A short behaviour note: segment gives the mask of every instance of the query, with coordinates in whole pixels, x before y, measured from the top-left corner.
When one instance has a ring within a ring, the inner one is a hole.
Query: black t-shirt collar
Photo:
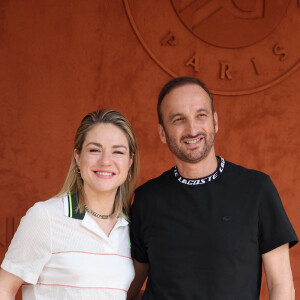
[[[219,159],[219,163],[216,170],[210,175],[202,178],[190,179],[182,177],[179,173],[179,172],[176,165],[173,169],[173,171],[174,177],[181,183],[187,185],[193,186],[198,185],[202,185],[207,183],[213,181],[218,178],[221,173],[223,172],[225,165],[225,161],[222,157],[218,156],[216,157]]]

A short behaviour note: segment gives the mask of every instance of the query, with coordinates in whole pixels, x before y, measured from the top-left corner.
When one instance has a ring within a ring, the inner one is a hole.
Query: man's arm
[[[17,276],[14,275],[2,269],[0,269],[0,299],[3,300],[14,300],[17,292],[23,282],[23,280]]]
[[[295,293],[292,274],[290,263],[289,254],[289,244],[285,244],[273,250],[262,255],[262,259],[266,277],[270,300],[295,300]]]
[[[127,298],[128,300],[132,299],[132,300],[136,299],[137,300],[141,298],[138,295],[148,275],[149,265],[148,263],[141,263],[134,259],[133,258],[133,262],[135,270],[135,276],[132,282],[128,291]]]

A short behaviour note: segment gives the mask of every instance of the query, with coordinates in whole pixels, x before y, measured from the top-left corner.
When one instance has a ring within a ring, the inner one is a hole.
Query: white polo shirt
[[[103,299],[126,299],[127,291],[134,276],[134,270],[130,252],[130,247],[128,223],[125,219],[119,218],[115,226],[108,237],[90,215],[84,213],[80,214],[75,211],[76,199],[66,197],[60,198],[53,198],[43,202],[39,202],[29,209],[26,214],[21,220],[19,227],[12,240],[1,266],[5,270],[20,277],[26,282],[23,286],[23,299],[27,300],[66,299]]]

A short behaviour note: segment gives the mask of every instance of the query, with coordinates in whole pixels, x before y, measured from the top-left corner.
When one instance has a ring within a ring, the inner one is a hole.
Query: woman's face
[[[128,172],[132,163],[132,159],[130,156],[129,145],[125,134],[118,126],[111,124],[97,124],[88,132],[80,154],[75,149],[74,153],[84,184],[84,190],[87,197],[90,195],[114,196],[119,186],[123,184],[127,178]]]

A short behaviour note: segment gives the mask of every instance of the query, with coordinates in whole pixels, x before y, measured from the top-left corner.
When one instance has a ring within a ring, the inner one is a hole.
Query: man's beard
[[[214,125],[213,131],[208,134],[201,132],[194,136],[185,136],[181,137],[180,141],[181,143],[186,139],[192,139],[200,137],[204,138],[201,142],[202,144],[199,148],[191,150],[187,149],[183,147],[179,147],[174,139],[170,138],[170,137],[166,131],[165,130],[166,139],[168,146],[170,150],[176,157],[182,161],[188,162],[191,163],[196,163],[202,160],[207,157],[211,150],[214,144],[216,132],[215,130],[215,126]]]

